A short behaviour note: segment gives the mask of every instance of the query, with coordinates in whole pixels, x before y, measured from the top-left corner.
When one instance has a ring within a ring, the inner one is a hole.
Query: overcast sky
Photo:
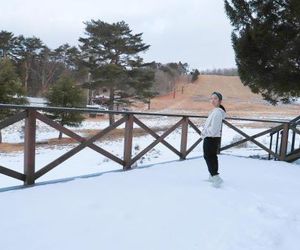
[[[114,22],[123,20],[129,24],[135,34],[143,31],[143,40],[152,46],[144,55],[146,61],[155,61],[164,63],[181,61],[189,63],[190,67],[201,69],[214,68],[235,67],[234,54],[231,44],[231,27],[229,21],[224,12],[224,0],[218,0],[106,0],[53,0],[49,1],[31,0],[10,0],[0,2],[0,30],[12,31],[15,35],[36,36],[42,39],[44,43],[53,49],[64,43],[68,43],[72,45],[77,45],[78,38],[84,34],[84,22],[93,19],[100,19],[107,22]]]

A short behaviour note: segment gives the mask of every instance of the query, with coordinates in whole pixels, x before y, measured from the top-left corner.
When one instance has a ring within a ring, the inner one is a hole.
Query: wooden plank
[[[269,149],[272,150],[273,134],[272,133],[270,140]],[[271,154],[269,152],[268,154],[268,160],[272,159],[271,158]]]
[[[39,110],[47,112],[59,111],[63,112],[74,113],[91,113],[108,114],[129,115],[129,114],[136,115],[158,116],[178,117],[187,116],[186,114],[180,114],[160,113],[140,112],[125,111],[109,110],[101,110],[86,108],[78,108],[58,107],[51,107],[47,106],[47,107],[36,106],[22,105],[4,104],[0,104],[0,109],[28,109]],[[207,116],[202,116],[196,115],[190,114],[192,115],[188,115],[189,117],[200,118],[207,118]]]
[[[83,142],[87,141],[87,139],[82,137],[81,136],[66,128],[58,123],[57,123],[45,116],[37,112],[36,115],[37,119],[38,119],[50,126],[67,135],[79,142]],[[94,144],[87,145],[87,147],[88,147],[103,155],[112,160],[122,165],[123,165],[123,160],[117,157],[105,150],[98,146]]]
[[[299,121],[300,119],[300,115],[296,117],[290,121],[290,123],[294,123]]]
[[[186,155],[187,156],[202,140],[204,139],[200,138],[187,150]]]
[[[266,134],[274,131],[277,132],[282,129],[283,125],[280,125],[269,129],[256,134],[252,136],[250,136],[254,139]],[[243,139],[237,142],[229,144],[229,145],[224,146],[220,148],[220,151],[225,150],[232,147],[236,146],[243,143],[247,141],[249,141],[248,137],[247,139]]]
[[[20,112],[0,122],[0,130],[13,124],[21,120],[22,120],[27,117],[27,112],[25,111],[21,111],[23,112]]]
[[[279,158],[278,149],[279,135],[280,131],[277,131],[276,136],[276,143],[275,152],[277,156],[276,158],[275,156],[275,160],[277,160]]]
[[[290,162],[294,161],[298,159],[300,159],[300,149],[295,150],[293,153],[292,153],[288,155],[285,157],[285,161]]]
[[[286,156],[288,143],[289,129],[289,123],[285,123],[283,126],[283,128],[281,138],[280,153],[279,160],[284,161]]]
[[[223,126],[223,121],[222,121],[220,134],[221,136],[220,137],[220,141],[219,139],[217,150],[217,154],[220,154],[221,149],[221,145],[222,141],[221,142],[222,138]]]
[[[189,119],[187,117],[183,117],[183,120],[181,126],[182,126],[181,135],[181,141],[180,150],[181,154],[180,159],[186,159],[187,145],[188,130],[188,126],[189,122],[188,124]]]
[[[7,168],[2,166],[0,166],[0,173],[7,176],[23,181],[25,181],[26,176],[23,174],[13,170]]]
[[[250,140],[252,142],[258,146],[263,149],[267,152],[275,156],[277,156],[274,152],[270,150],[265,146],[254,139],[252,138],[256,135],[252,136],[250,136],[233,125],[229,123],[230,122],[224,120],[223,122],[229,127],[231,128],[242,135],[248,139],[246,141]],[[225,147],[221,148],[222,151],[223,149]]]
[[[106,110],[101,111],[99,110],[84,108],[78,108],[56,107],[42,107],[38,106],[20,105],[4,104],[0,104],[0,109],[30,109],[48,111],[53,111],[72,112],[89,113],[91,112],[105,114],[114,114],[125,115],[129,114],[136,115],[159,116],[176,117],[181,117],[186,116],[192,118],[207,118],[207,116],[190,114],[177,114],[161,113],[139,112],[124,111]],[[226,120],[252,121],[270,123],[280,123],[288,122],[288,120],[280,120],[258,119],[244,118],[232,117],[227,117]],[[294,120],[297,118],[293,119]]]
[[[160,136],[152,130],[142,122],[138,119],[135,116],[134,118],[134,122],[139,126],[142,128],[156,139],[160,138]],[[182,154],[174,147],[166,141],[164,140],[162,140],[161,143],[171,150],[173,152],[179,156]]]
[[[44,167],[36,172],[35,176],[35,180],[48,172],[60,164],[68,159],[72,156],[79,152],[84,148],[93,143],[97,140],[104,136],[106,134],[120,125],[125,121],[125,116],[114,123],[110,126],[104,129],[92,137],[85,141],[66,153],[55,160],[48,164]]]
[[[189,119],[189,121],[188,122],[191,127],[200,135],[201,135],[201,132],[199,128]]]
[[[294,132],[300,135],[300,130],[295,127],[290,127]]]
[[[291,152],[294,151],[295,147],[295,146],[296,132],[294,131],[292,131],[292,139]]]
[[[183,119],[182,119],[176,123],[176,124],[171,127],[166,131],[157,139],[149,145],[143,150],[138,154],[131,160],[131,165],[139,159],[145,154],[149,151],[159,143],[165,138],[179,126],[180,126],[183,121]]]
[[[192,145],[191,146],[186,152],[186,156],[196,148],[196,146],[204,139],[200,138]],[[199,135],[201,135],[201,132],[199,128],[198,128],[189,118],[188,123]]]
[[[24,148],[24,173],[26,177],[26,178],[24,182],[25,185],[30,185],[34,184],[35,180],[34,176],[35,174],[35,159],[36,137],[36,114],[35,110],[31,109],[27,110],[27,116],[25,120],[25,127]]]
[[[124,135],[124,155],[123,160],[124,158],[123,169],[126,170],[127,170],[131,168],[131,163],[130,165],[132,154],[132,149],[133,131],[133,115],[127,115],[126,118],[125,128]]]

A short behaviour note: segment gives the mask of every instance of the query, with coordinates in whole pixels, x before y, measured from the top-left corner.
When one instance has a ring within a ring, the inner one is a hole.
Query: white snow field
[[[300,170],[299,165],[276,161],[269,161],[224,155],[220,155],[220,172],[225,182],[221,188],[215,189],[207,180],[207,171],[204,159],[200,157],[181,161],[173,161],[141,167],[125,172],[115,170],[90,177],[52,184],[41,184],[30,188],[0,192],[0,224],[1,250],[97,250],[101,249],[110,250],[257,250],[299,250],[300,242]]]

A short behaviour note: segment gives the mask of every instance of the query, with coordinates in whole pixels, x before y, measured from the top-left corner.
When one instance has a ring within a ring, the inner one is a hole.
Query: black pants
[[[205,137],[204,139],[203,146],[204,158],[208,167],[208,170],[211,175],[211,176],[218,175],[218,159],[217,155],[218,149],[220,142],[221,137]]]

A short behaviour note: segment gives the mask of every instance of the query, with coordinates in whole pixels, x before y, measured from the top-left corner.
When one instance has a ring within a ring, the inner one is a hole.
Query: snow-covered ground
[[[47,99],[42,97],[27,97],[27,99],[30,105],[33,106],[37,107],[37,106],[39,107],[43,107],[47,106]]]
[[[172,161],[163,164],[149,165],[126,172],[114,171],[97,175],[90,178],[79,178],[73,181],[39,185],[31,188],[0,193],[0,221],[1,249],[10,250],[50,250],[65,249],[80,250],[84,249],[127,250],[181,250],[185,249],[222,250],[298,250],[300,243],[300,181],[300,166],[287,163],[220,155],[220,171],[225,181],[223,187],[219,189],[213,188],[207,181],[207,171],[203,157],[180,161]],[[82,163],[86,168],[90,165]]]
[[[3,129],[2,132],[3,142],[10,143],[18,143],[24,141],[24,120]],[[85,120],[77,127],[71,127],[65,126],[74,131],[82,131],[78,133],[84,137],[84,130],[94,130],[98,129],[100,130],[105,128],[110,125],[108,119],[103,120]],[[53,128],[42,122],[37,119],[37,131],[36,133],[37,141],[42,141],[53,138],[57,138],[59,132]],[[150,127],[161,127],[168,126],[169,124],[173,124],[179,119],[172,119],[165,117],[155,118],[151,118],[147,117],[145,124]],[[124,123],[118,127],[124,129],[125,125]],[[134,125],[135,128],[138,127],[135,123]],[[67,136],[64,135],[64,137],[69,137]]]
[[[300,98],[296,98],[293,103],[296,104],[300,104]]]
[[[88,148],[82,151],[37,180],[37,185],[31,188],[23,189],[14,187],[23,183],[0,174],[0,228],[1,250],[56,250],[65,249],[146,250],[199,250],[257,250],[298,250],[300,243],[300,202],[298,198],[300,194],[300,165],[281,162],[246,158],[240,156],[266,156],[266,152],[252,143],[224,151],[219,157],[221,174],[225,182],[220,189],[213,188],[206,180],[208,176],[206,165],[202,155],[202,143],[200,143],[185,161],[179,161],[177,156],[160,143],[134,165],[134,170],[123,172],[121,166]],[[37,146],[36,165],[37,170],[71,149],[76,145]],[[0,152],[1,165],[23,172],[23,152],[6,153]],[[4,142],[23,142],[22,121],[2,131]],[[99,141],[95,143],[118,157],[123,158],[123,139]],[[78,128],[72,129],[84,136],[87,129],[103,129],[109,124],[105,121],[88,120]],[[38,121],[37,140],[41,141],[57,137],[58,132]],[[133,156],[155,140],[149,135],[133,138]],[[151,127],[161,127],[170,126],[177,121],[165,118],[157,119],[146,117],[141,120]],[[243,138],[228,127],[223,126],[222,146]],[[165,139],[179,150],[180,146],[181,130],[177,129]],[[239,122],[240,128],[250,136],[268,128],[247,128],[248,122]],[[200,136],[189,127],[188,134],[188,147],[192,145]],[[268,148],[270,136],[266,136],[256,139]],[[298,135],[296,145],[300,142]]]

